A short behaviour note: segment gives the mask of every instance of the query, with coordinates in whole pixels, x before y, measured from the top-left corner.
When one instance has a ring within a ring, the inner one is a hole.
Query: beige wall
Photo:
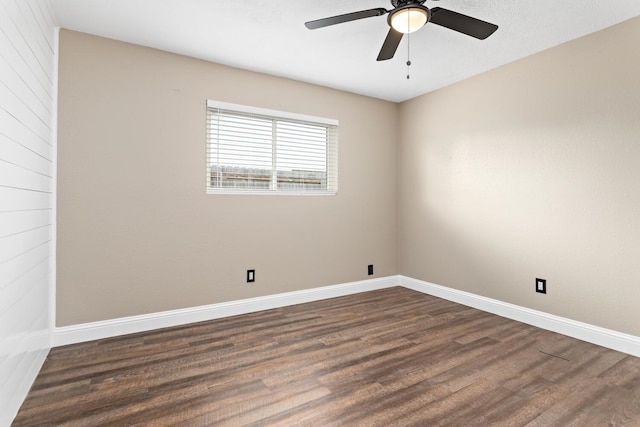
[[[58,326],[232,300],[365,279],[367,263],[376,264],[376,277],[400,274],[640,336],[640,146],[640,58],[633,42],[640,39],[640,17],[500,68],[399,105],[297,82],[239,70],[141,47],[67,31],[61,33],[59,153],[58,248]],[[204,102],[206,98],[340,119],[340,190],[336,197],[207,196],[204,191]],[[534,293],[535,276],[548,279],[548,295]],[[257,283],[244,284],[246,268],[257,269]]]
[[[396,275],[396,174],[397,104],[280,78],[244,71],[138,46],[64,30],[60,34],[57,322],[60,326],[194,306],[367,279],[367,264],[375,264],[375,277]],[[229,196],[205,194],[205,99],[209,99],[339,119],[339,191],[337,196]],[[246,269],[256,268],[256,284],[245,284]]]
[[[401,141],[398,153],[399,229],[398,267],[401,274],[619,331],[640,335],[640,57],[637,43],[640,38],[640,17],[402,104],[400,114]],[[534,293],[534,278],[547,278],[548,295]]]

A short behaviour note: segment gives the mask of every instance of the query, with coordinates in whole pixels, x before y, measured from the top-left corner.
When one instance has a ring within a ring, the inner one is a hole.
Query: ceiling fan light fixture
[[[401,33],[412,33],[423,27],[429,20],[429,9],[419,5],[414,5],[396,9],[389,17],[389,23],[392,28]]]

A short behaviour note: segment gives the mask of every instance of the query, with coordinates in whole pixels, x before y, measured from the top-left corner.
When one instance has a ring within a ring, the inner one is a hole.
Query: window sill
[[[255,190],[253,189],[249,190],[227,189],[206,189],[206,195],[256,195],[279,196],[333,196],[337,195],[337,191],[319,191],[315,192],[311,191],[288,191],[262,190]]]

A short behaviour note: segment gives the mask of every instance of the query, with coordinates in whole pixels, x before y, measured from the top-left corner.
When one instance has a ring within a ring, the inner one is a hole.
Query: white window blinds
[[[335,194],[337,190],[337,121],[211,101],[207,101],[207,192],[212,193],[222,192],[292,194]]]

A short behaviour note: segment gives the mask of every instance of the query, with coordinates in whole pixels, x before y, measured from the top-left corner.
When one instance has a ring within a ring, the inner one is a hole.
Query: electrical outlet
[[[536,292],[546,294],[546,279],[544,279],[536,278]]]
[[[247,270],[247,283],[250,283],[255,282],[255,270],[253,269],[249,269],[251,270]]]
[[[368,265],[368,275],[373,275],[374,273],[373,269],[373,265]]]

